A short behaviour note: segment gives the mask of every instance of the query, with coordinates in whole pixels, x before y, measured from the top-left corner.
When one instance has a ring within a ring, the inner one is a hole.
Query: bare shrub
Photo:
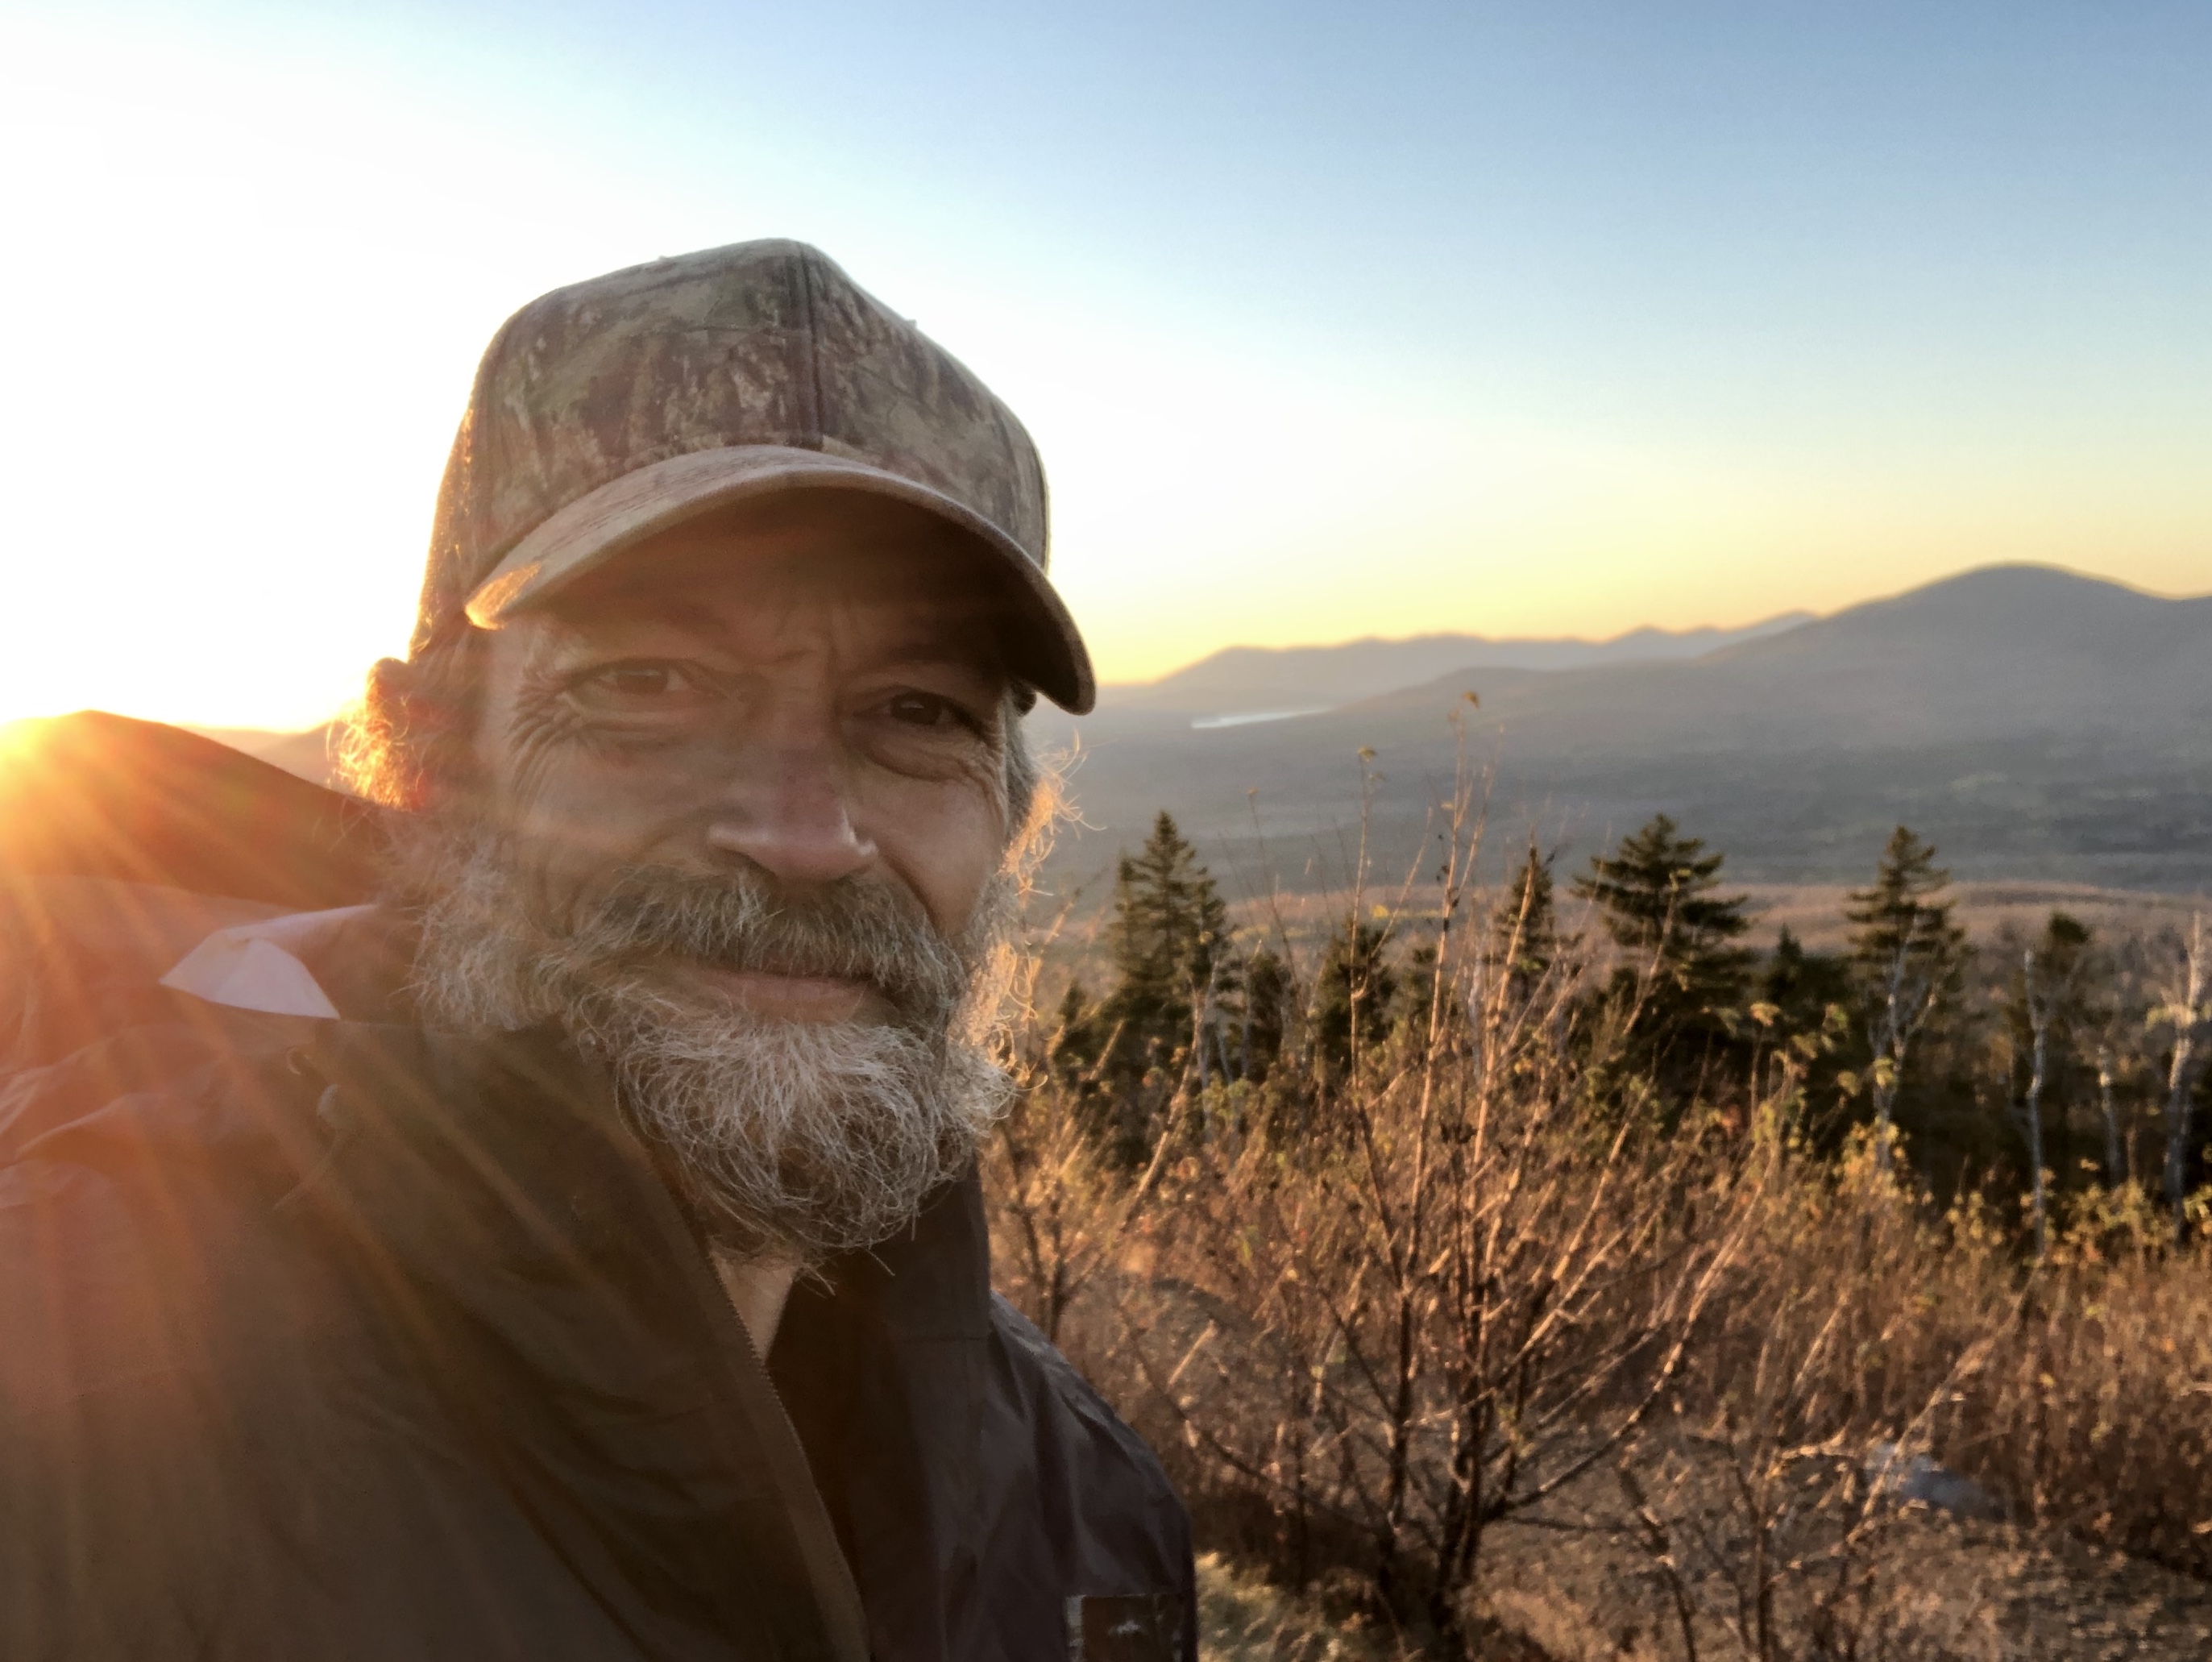
[[[2043,1269],[2022,1281],[2017,1318],[1998,1333],[1985,1363],[1936,1416],[1932,1445],[1947,1462],[1974,1474],[2013,1499],[2023,1516],[2212,1579],[2212,1257],[2199,1225],[2194,1245],[2172,1248],[2170,1220],[2149,1196],[2130,1186],[2083,1205]]]
[[[1597,994],[1620,978],[1571,935],[1531,974],[1507,902],[1478,887],[1479,792],[1465,785],[1444,815],[1432,904],[1388,919],[1419,946],[1399,971],[1420,975],[1387,1029],[1354,1038],[1340,1068],[1290,1050],[1264,1089],[1199,1073],[1147,1083],[1168,1100],[1150,1164],[1133,1178],[1085,1145],[1056,1037],[1034,1019],[1012,1042],[1026,1093],[987,1159],[1000,1280],[1161,1451],[1193,1507],[1202,1543],[1360,1619],[1371,1638],[1466,1658],[1498,1641],[1489,1615],[1524,1592],[1486,1579],[1500,1527],[1602,1535],[1643,1563],[1649,1609],[1634,1626],[1671,1654],[1863,1658],[1979,1654],[1996,1641],[1974,1590],[1922,1586],[1867,1454],[1877,1443],[1977,1479],[2021,1522],[2057,1525],[2203,1575],[2212,1558],[2212,1256],[2181,1246],[2154,1197],[2119,1184],[2059,1208],[2040,1263],[1987,1206],[1933,1211],[1878,1132],[1821,1154],[1800,1140],[1818,1033],[1759,1050],[1751,1075],[1662,1116],[1620,1064],[1630,1008]],[[1357,886],[1344,909],[1355,932],[1374,907]]]

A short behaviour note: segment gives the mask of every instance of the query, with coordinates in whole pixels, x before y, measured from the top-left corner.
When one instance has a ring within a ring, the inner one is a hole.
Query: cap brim
[[[1070,614],[1044,575],[1019,544],[992,521],[931,487],[872,466],[810,450],[749,445],[688,453],[625,473],[562,508],[518,542],[470,596],[465,614],[479,628],[497,629],[659,533],[708,512],[750,499],[799,489],[840,488],[890,498],[932,513],[968,533],[988,555],[1019,615],[1006,642],[1010,672],[1072,714],[1086,714],[1095,703],[1096,684],[1086,649]]]

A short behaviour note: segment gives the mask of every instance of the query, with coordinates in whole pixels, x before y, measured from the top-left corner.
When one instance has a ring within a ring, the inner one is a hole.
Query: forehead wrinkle
[[[702,648],[734,650],[754,661],[771,665],[818,655],[825,646],[837,658],[857,654],[872,664],[932,664],[997,672],[999,656],[985,607],[969,597],[811,591],[798,585],[777,584],[747,592],[639,594],[599,618],[599,631],[571,621],[567,631],[579,644],[626,626],[664,626]]]

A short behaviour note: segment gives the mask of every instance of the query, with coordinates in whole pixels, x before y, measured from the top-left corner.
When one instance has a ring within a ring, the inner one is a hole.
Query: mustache
[[[647,972],[678,959],[728,970],[854,979],[868,983],[907,1022],[940,1026],[964,995],[974,974],[973,954],[939,929],[914,898],[884,884],[846,880],[801,896],[785,890],[770,877],[741,869],[707,875],[634,867],[577,906],[559,931],[560,956],[576,966]]]
[[[981,1038],[1006,973],[1018,889],[1003,875],[985,887],[967,922],[951,931],[936,924],[917,892],[869,874],[818,887],[787,888],[763,868],[605,868],[585,887],[553,886],[528,849],[477,822],[426,823],[397,847],[388,894],[421,924],[410,990],[427,1024],[465,1032],[514,1031],[550,1020],[605,1060],[621,1113],[659,1155],[720,1243],[742,1252],[782,1250],[810,1266],[884,1239],[911,1219],[929,1192],[963,1170],[1011,1095]],[[884,1001],[876,1020],[816,1025],[757,1017],[669,974],[689,961],[744,971],[836,976],[869,983]]]

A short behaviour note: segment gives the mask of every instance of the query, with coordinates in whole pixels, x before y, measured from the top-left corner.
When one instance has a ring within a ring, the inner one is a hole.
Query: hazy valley
[[[1712,641],[1644,631],[1607,644],[1429,639],[1275,652],[1239,648],[1148,685],[1106,688],[1097,713],[1078,722],[1045,709],[1031,720],[1038,744],[1073,754],[1073,793],[1084,824],[1062,837],[1053,866],[1071,876],[1102,868],[1164,807],[1173,813],[1236,889],[1327,887],[1343,880],[1359,838],[1363,750],[1371,751],[1370,843],[1383,869],[1401,871],[1417,852],[1431,805],[1449,791],[1459,755],[1493,774],[1489,821],[1511,841],[1528,831],[1585,854],[1662,809],[1729,854],[1732,876],[1769,884],[1833,884],[1861,880],[1888,831],[1902,821],[1937,843],[1959,876],[2191,892],[2212,882],[2212,598],[2167,600],[2047,568],[1996,566],[1821,618],[1789,618]]]

